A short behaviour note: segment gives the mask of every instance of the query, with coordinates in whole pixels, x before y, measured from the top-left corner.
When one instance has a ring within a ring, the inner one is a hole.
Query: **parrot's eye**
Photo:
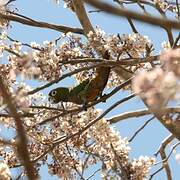
[[[55,96],[57,93],[57,91],[52,91],[51,94],[53,96]]]

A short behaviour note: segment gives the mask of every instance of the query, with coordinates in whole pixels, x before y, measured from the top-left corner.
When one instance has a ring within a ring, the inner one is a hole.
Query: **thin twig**
[[[173,46],[172,47],[172,48],[176,48],[179,40],[180,40],[180,31],[178,35],[176,38]]]
[[[95,174],[101,170],[102,169],[97,169],[97,170],[93,172],[93,174],[89,176],[86,180],[90,180]]]
[[[172,134],[168,136],[162,143],[159,149],[156,153],[155,152],[156,157],[159,152],[163,163],[162,169],[160,168],[161,170],[164,169],[165,169],[167,176],[168,180],[172,180],[171,172],[170,167],[167,161],[168,161],[169,158],[171,154],[167,157],[165,151],[166,146],[174,139],[174,137]],[[157,164],[158,163],[154,164],[157,165]]]
[[[165,168],[163,167],[160,168],[152,174],[150,176],[149,180],[150,180],[158,173]]]
[[[176,4],[177,10],[178,19],[180,20],[180,9],[179,5],[178,0],[176,0]]]
[[[60,111],[61,112],[65,110],[63,109],[57,108],[45,106],[38,106],[32,105],[27,108],[38,109],[44,109],[52,111]]]
[[[37,114],[35,113],[18,113],[19,117],[35,117],[33,116]],[[0,117],[11,118],[13,117],[11,114],[1,113],[0,112]]]
[[[131,18],[127,17],[126,17],[130,25],[132,30],[134,33],[138,33],[138,32]],[[123,8],[124,8],[123,3],[118,1],[114,1],[116,2]]]
[[[62,65],[69,64],[73,64],[84,63],[93,62],[91,63],[99,62],[103,62],[108,64],[106,65],[119,66],[123,65],[128,66],[132,66],[143,63],[150,62],[154,62],[159,60],[159,56],[157,54],[156,56],[152,56],[143,58],[129,58],[121,59],[118,61],[114,60],[110,60],[99,58],[83,58],[71,59],[67,61],[61,61],[60,64]]]
[[[164,139],[156,152],[156,153],[153,154],[156,156],[157,156],[161,150],[162,149],[166,147],[174,138],[174,137],[171,133],[169,136]]]
[[[161,163],[166,163],[169,159],[173,152],[176,147],[180,145],[180,142],[179,142],[175,144],[171,149],[170,153],[167,155],[169,156],[167,156],[163,159],[162,160],[162,161],[155,163],[154,166],[155,166]]]
[[[138,129],[132,136],[128,141],[131,142],[137,135],[138,134],[152,121],[155,117],[154,116],[149,119],[139,128]]]
[[[74,169],[80,177],[80,180],[85,180],[85,179],[78,169],[77,169],[76,165],[73,161],[74,158],[73,157],[71,153],[67,144],[66,142],[65,144],[66,148],[69,155],[72,160],[73,165],[72,163],[72,165]]]
[[[43,49],[37,47],[33,47],[30,45],[26,43],[22,43],[23,46],[26,46],[39,51],[43,51]],[[9,36],[7,36],[7,40],[8,39],[12,42],[19,42],[19,41],[14,39]]]

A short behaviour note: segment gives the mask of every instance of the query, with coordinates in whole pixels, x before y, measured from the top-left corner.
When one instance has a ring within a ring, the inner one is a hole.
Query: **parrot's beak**
[[[49,102],[51,103],[55,103],[55,99],[54,98],[49,96],[48,99]]]

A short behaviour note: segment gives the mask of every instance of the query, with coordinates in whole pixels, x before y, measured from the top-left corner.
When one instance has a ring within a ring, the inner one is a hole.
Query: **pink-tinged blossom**
[[[153,158],[145,156],[143,157],[144,156],[140,156],[139,159],[133,159],[132,164],[132,168],[131,166],[133,173],[134,171],[132,178],[132,179],[136,180],[134,179],[142,179],[147,178],[148,175],[151,167],[155,162],[155,158]]]
[[[169,6],[168,2],[164,0],[154,0],[155,5],[159,7],[161,9],[165,11],[165,9],[166,11]]]
[[[8,165],[2,162],[0,162],[0,179],[3,180],[10,180],[11,179],[11,175]]]
[[[147,101],[148,104],[152,109],[157,110],[158,108],[162,108],[168,101],[168,100],[173,99],[177,91],[178,87],[177,81],[177,77],[171,72],[167,73],[162,70],[161,68],[157,68],[153,70],[148,72],[149,71],[143,71],[138,73],[133,81],[133,91]]]
[[[176,49],[172,50],[172,49],[165,52],[160,56],[160,61],[162,62],[163,68],[166,71],[172,71],[179,79],[180,77],[180,48]]]
[[[138,73],[133,81],[133,89],[135,93],[140,95],[143,99],[146,99],[146,101],[151,108],[155,110],[156,109],[161,108],[168,103],[169,100],[177,100],[180,87],[179,81],[180,79],[180,49],[175,49],[177,50],[170,50],[166,52],[161,55],[160,60],[162,63],[162,67],[158,67],[150,71],[141,71]]]
[[[0,13],[4,14],[5,14],[5,15],[10,13],[6,11],[10,10],[10,3],[12,3],[8,0],[1,0],[0,3]],[[5,19],[4,20],[1,16],[0,19],[0,29],[2,29],[8,26],[9,24],[9,20]]]

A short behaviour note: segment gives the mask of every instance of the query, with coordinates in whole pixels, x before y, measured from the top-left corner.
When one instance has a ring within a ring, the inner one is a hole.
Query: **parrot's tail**
[[[108,81],[109,76],[110,72],[110,66],[104,65],[106,66],[101,66],[96,68],[96,74],[95,78],[97,83],[96,87],[97,85],[99,88],[100,91],[101,89],[101,93],[103,91]],[[106,51],[103,56],[103,59],[107,59],[107,61],[110,57],[110,55],[108,51]]]

